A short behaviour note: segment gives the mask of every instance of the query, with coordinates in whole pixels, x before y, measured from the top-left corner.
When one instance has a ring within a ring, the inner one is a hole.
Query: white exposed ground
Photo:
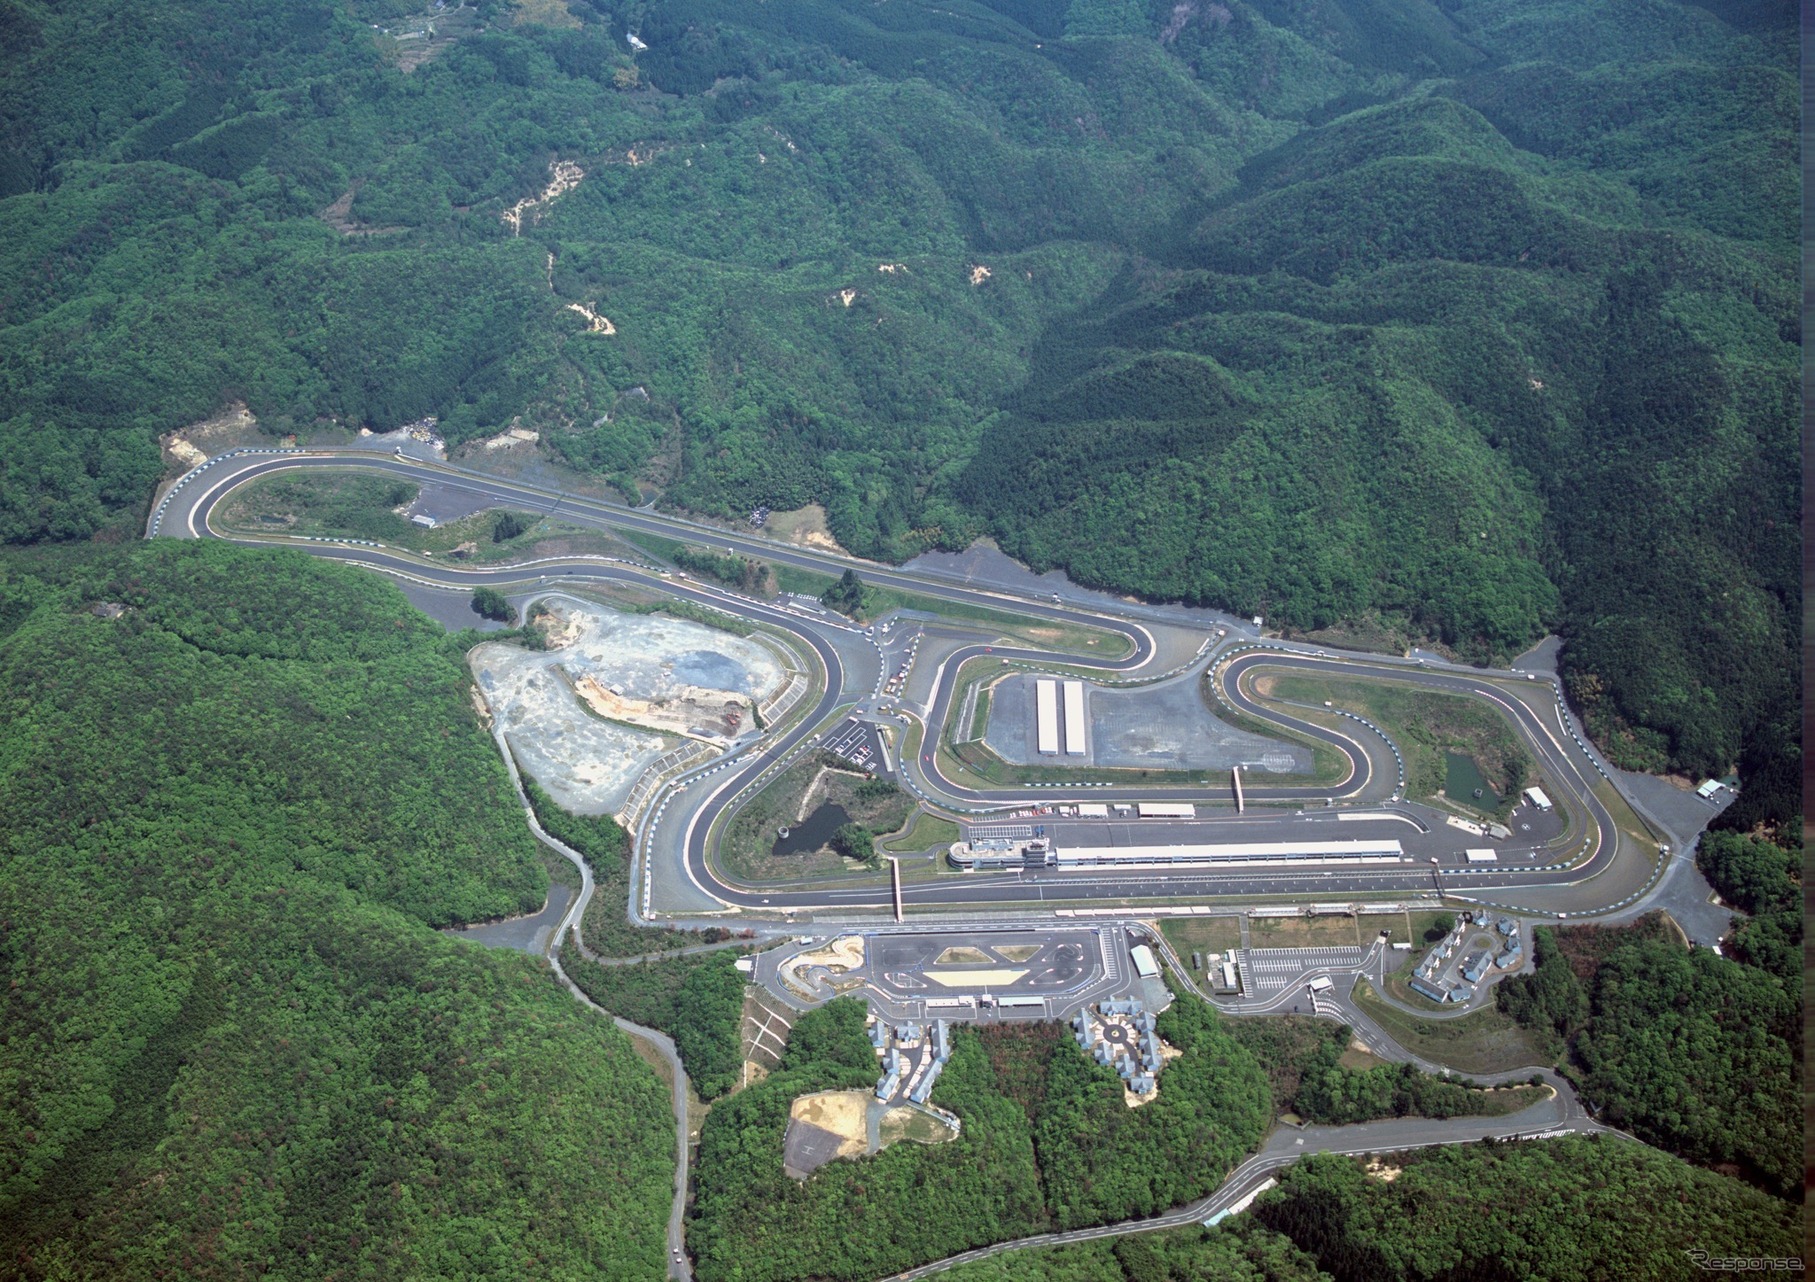
[[[588,678],[633,700],[672,706],[703,691],[723,692],[726,699],[761,700],[778,689],[785,677],[774,655],[756,642],[665,615],[631,615],[567,598],[548,598],[549,611],[556,616],[552,636],[567,643],[549,651],[534,652],[506,642],[476,646],[468,658],[477,681],[520,766],[566,808],[583,815],[616,812],[642,772],[683,741],[682,737],[602,718],[584,704],[572,687]],[[701,725],[701,734],[726,738],[722,725]],[[739,733],[752,732],[747,716]]]

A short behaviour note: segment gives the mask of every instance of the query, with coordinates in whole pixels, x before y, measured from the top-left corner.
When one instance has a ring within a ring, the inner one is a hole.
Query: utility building
[[[1057,681],[1049,678],[1036,679],[1036,726],[1037,752],[1043,755],[1055,755],[1060,752]]]
[[[1064,682],[1063,699],[1066,755],[1083,756],[1087,752],[1084,686],[1081,680],[1068,680]]]

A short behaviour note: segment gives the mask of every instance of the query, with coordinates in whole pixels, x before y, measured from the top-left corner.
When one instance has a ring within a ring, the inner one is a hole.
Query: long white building
[[[1037,751],[1043,755],[1057,755],[1060,751],[1060,737],[1057,692],[1057,680],[1049,678],[1041,678],[1036,680],[1036,725]]]
[[[1158,846],[1060,847],[1051,852],[1050,863],[1060,867],[1171,866],[1217,867],[1261,867],[1300,863],[1323,865],[1399,863],[1404,855],[1398,840],[1338,839],[1310,842],[1276,843],[1194,843]]]
[[[952,865],[962,869],[1051,868],[1079,869],[1160,867],[1226,869],[1304,867],[1357,867],[1401,864],[1406,858],[1397,840],[1341,839],[1286,843],[1192,843],[1160,846],[1060,847],[1045,837],[1025,840],[995,840],[955,843],[947,853]]]
[[[1066,680],[1063,685],[1066,755],[1082,756],[1086,753],[1086,726],[1084,688],[1081,680]]]

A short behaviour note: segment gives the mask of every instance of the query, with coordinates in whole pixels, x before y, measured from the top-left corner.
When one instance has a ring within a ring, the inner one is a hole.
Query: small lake
[[[1445,795],[1452,800],[1489,812],[1499,806],[1501,799],[1488,784],[1474,760],[1466,754],[1446,753],[1447,761]]]
[[[834,833],[852,819],[842,806],[827,803],[819,806],[803,821],[789,827],[787,837],[778,836],[771,850],[772,856],[787,856],[811,853],[827,845]]]

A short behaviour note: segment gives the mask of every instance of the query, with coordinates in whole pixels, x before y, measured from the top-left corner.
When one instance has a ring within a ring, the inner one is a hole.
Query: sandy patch
[[[1384,1163],[1377,1158],[1371,1158],[1367,1163],[1364,1169],[1369,1177],[1390,1183],[1397,1179],[1401,1172],[1401,1168]]]
[[[583,616],[564,612],[560,613],[545,610],[535,614],[534,623],[542,628],[548,649],[555,650],[565,648],[579,638],[583,629]]]
[[[497,435],[483,440],[483,447],[488,451],[511,448],[525,444],[534,444],[538,442],[540,434],[536,430],[513,427]]]
[[[816,503],[790,511],[771,513],[763,530],[772,538],[795,545],[826,550],[849,556],[848,552],[830,535],[825,509]]]
[[[667,698],[653,700],[637,698],[607,685],[595,676],[588,675],[575,678],[573,690],[589,708],[608,720],[625,721],[642,728],[701,740],[718,747],[729,743],[749,722],[747,700],[723,691],[684,685]]]
[[[997,946],[994,950],[1001,958],[1013,962],[1026,962],[1039,952],[1043,945],[1039,944]]]
[[[746,1060],[743,1064],[741,1080],[739,1089],[744,1089],[761,1082],[769,1075],[770,1069],[761,1063],[751,1060]]]
[[[923,972],[925,977],[944,987],[1007,987],[1027,976],[1028,971],[1004,969],[977,970],[943,973],[935,969],[929,969]]]
[[[947,947],[937,959],[935,965],[961,965],[978,964],[987,965],[991,960],[985,953],[978,949],[966,946]]]
[[[992,272],[989,267],[981,265],[974,265],[970,268],[969,277],[970,284],[974,287],[981,285],[991,278]]]
[[[865,946],[863,936],[847,935],[838,937],[820,948],[800,954],[784,965],[783,969],[808,966],[822,966],[834,973],[844,973],[862,966],[864,962]]]
[[[836,295],[846,309],[849,309],[858,295],[856,289],[846,288],[840,291]]]
[[[513,235],[520,235],[524,216],[530,214],[532,225],[539,220],[541,210],[555,200],[576,188],[584,178],[584,170],[572,161],[555,160],[550,162],[550,181],[537,196],[525,198],[502,213],[501,220],[512,228]]]
[[[257,428],[257,421],[243,402],[232,402],[219,414],[167,434],[159,439],[167,463],[185,472],[210,457],[211,446],[237,443],[238,439]]]
[[[897,274],[907,274],[908,270],[904,264],[898,263],[883,263],[878,265],[878,269],[879,273],[892,275]]]
[[[208,457],[206,453],[191,443],[178,436],[166,443],[165,448],[170,457],[177,463],[180,469],[186,471],[205,461]]]
[[[869,1093],[862,1091],[837,1091],[819,1093],[798,1098],[790,1105],[790,1120],[817,1126],[838,1136],[842,1140],[837,1157],[859,1156],[867,1149],[866,1115]]]
[[[589,305],[578,303],[567,303],[566,310],[578,313],[588,321],[588,328],[586,332],[610,336],[617,334],[616,328],[609,319],[599,314]]]

